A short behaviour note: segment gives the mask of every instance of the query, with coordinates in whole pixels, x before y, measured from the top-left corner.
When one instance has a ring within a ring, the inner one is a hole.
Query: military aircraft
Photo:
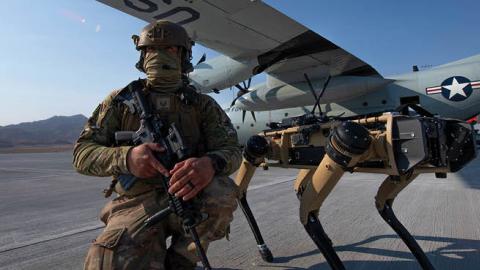
[[[416,103],[431,112],[446,117],[455,118],[465,120],[470,119],[480,113],[480,73],[480,54],[465,59],[426,70],[413,72],[386,78],[376,77],[359,77],[355,78],[340,76],[332,78],[320,100],[322,111],[330,116],[350,116],[392,110],[405,103]],[[306,83],[294,83],[269,89],[266,83],[253,87],[252,91],[238,98],[234,106],[225,109],[238,132],[242,144],[253,134],[257,134],[268,127],[268,123],[281,122],[284,118],[301,115],[310,112],[313,106],[309,106],[315,100]],[[312,82],[315,89],[321,89],[324,82],[320,80]],[[253,115],[245,117],[246,111],[255,111]],[[340,97],[342,93],[351,96]]]
[[[304,81],[304,73],[308,73],[312,80],[322,79],[328,76],[381,76],[371,66],[329,41],[261,1],[253,0],[221,0],[198,1],[152,0],[125,0],[121,1],[113,0],[97,0],[103,3],[148,22],[159,19],[167,19],[183,25],[194,41],[223,55],[198,63],[195,67],[195,71],[190,74],[190,79],[200,91],[207,93],[212,91],[216,92],[235,85],[265,71],[269,76],[267,80],[268,87],[275,87],[282,83],[292,83]],[[249,91],[244,87],[241,92],[243,94]]]
[[[191,82],[203,93],[215,92],[234,86],[240,89],[239,95],[226,110],[239,132],[241,143],[249,136],[266,128],[266,123],[278,121],[286,117],[305,113],[310,111],[327,78],[332,77],[320,100],[322,111],[330,116],[363,114],[394,109],[402,103],[418,103],[431,112],[447,117],[467,119],[480,113],[480,81],[480,55],[471,57],[426,70],[419,71],[415,66],[412,73],[384,78],[373,67],[316,33],[261,1],[253,0],[219,0],[197,1],[162,0],[97,0],[117,9],[146,21],[166,19],[182,24],[195,42],[224,54],[208,60],[202,59],[190,75]],[[267,74],[265,83],[250,87],[251,77],[262,72]],[[249,83],[239,84],[248,80]]]
[[[447,117],[467,119],[479,114],[480,108],[480,72],[480,55],[475,56],[426,70],[419,71],[416,67],[412,73],[391,77],[384,77],[371,66],[333,43],[259,0],[97,0],[146,21],[166,19],[182,24],[195,42],[219,52],[224,55],[212,59],[200,61],[190,75],[191,82],[203,93],[216,92],[232,86],[239,88],[240,95],[226,111],[239,131],[241,144],[249,136],[267,128],[266,123],[277,122],[287,117],[313,112],[312,106],[320,99],[322,112],[330,116],[346,116],[392,110],[402,104],[419,104],[428,111]],[[320,239],[317,244],[321,250],[324,243],[332,246],[318,220],[309,221],[318,215],[320,203],[303,223],[314,241]],[[238,175],[244,175],[237,184],[246,188],[253,174],[245,159]],[[330,175],[337,181],[344,171],[326,172],[334,167],[329,162],[319,174],[322,178]],[[272,257],[262,238],[257,238],[258,248],[264,260],[271,261]],[[265,83],[250,87],[251,77],[262,72],[267,74]],[[328,258],[335,252],[322,250],[333,269],[345,269],[339,259],[333,258],[333,264]],[[311,183],[313,168],[308,168],[303,177],[299,174],[297,182]],[[378,208],[387,223],[396,220],[394,214]],[[241,208],[248,217],[249,208],[244,193],[240,201]],[[419,258],[423,269],[433,269],[427,259]],[[398,188],[397,182],[387,179],[384,185],[393,185],[394,190]],[[316,188],[311,188],[311,198],[319,199]],[[411,248],[413,253],[424,257],[420,248]],[[400,236],[407,242],[414,242],[411,237]],[[289,144],[280,156],[287,157]],[[408,184],[411,180],[403,177],[402,183]],[[247,111],[252,111],[250,118],[246,119]],[[393,226],[397,232],[401,224]],[[330,184],[318,186],[333,188]],[[242,87],[239,83],[249,80]],[[389,190],[395,196],[399,193]],[[251,225],[254,219],[248,218]],[[341,152],[338,157],[349,151]],[[318,141],[328,141],[324,138]],[[285,165],[290,162],[280,162]]]

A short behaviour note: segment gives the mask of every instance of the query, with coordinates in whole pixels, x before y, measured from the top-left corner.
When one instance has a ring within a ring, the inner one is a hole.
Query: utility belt
[[[109,197],[114,191],[120,196],[134,197],[154,190],[164,190],[163,186],[161,182],[162,180],[157,178],[141,179],[137,179],[134,185],[130,189],[126,190],[123,188],[119,181],[114,178],[110,187],[110,188],[104,191],[105,197]]]

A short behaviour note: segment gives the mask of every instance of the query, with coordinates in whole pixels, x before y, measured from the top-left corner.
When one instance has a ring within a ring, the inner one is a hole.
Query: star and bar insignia
[[[462,101],[467,99],[472,93],[474,89],[480,89],[480,81],[476,81],[472,82],[468,78],[461,76],[455,76],[448,78],[442,82],[441,86],[430,87],[426,88],[426,94],[428,95],[437,94],[441,93],[443,97],[451,101]]]

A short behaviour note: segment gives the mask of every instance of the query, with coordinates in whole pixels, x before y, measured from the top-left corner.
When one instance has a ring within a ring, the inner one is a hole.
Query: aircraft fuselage
[[[320,100],[322,111],[331,116],[340,115],[349,116],[396,109],[402,102],[418,102],[422,107],[435,114],[445,117],[456,118],[465,120],[480,113],[480,55],[472,57],[431,69],[384,78],[366,77],[334,77]],[[272,122],[279,122],[284,118],[303,114],[313,108],[314,98],[305,81],[275,88],[267,89],[265,84],[254,86],[253,91],[241,97],[241,102],[226,110],[239,134],[241,143],[245,142],[248,137],[267,128],[266,124]],[[321,91],[325,79],[312,81],[313,86],[317,94]],[[255,110],[256,122],[248,112],[244,121],[242,121],[242,110]]]

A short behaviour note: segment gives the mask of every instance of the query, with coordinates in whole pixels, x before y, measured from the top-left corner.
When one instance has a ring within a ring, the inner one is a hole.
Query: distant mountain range
[[[29,147],[40,146],[74,144],[87,120],[85,116],[78,114],[79,115],[67,116],[55,116],[45,120],[31,122],[27,122],[14,125],[0,126],[0,148],[11,147]]]

